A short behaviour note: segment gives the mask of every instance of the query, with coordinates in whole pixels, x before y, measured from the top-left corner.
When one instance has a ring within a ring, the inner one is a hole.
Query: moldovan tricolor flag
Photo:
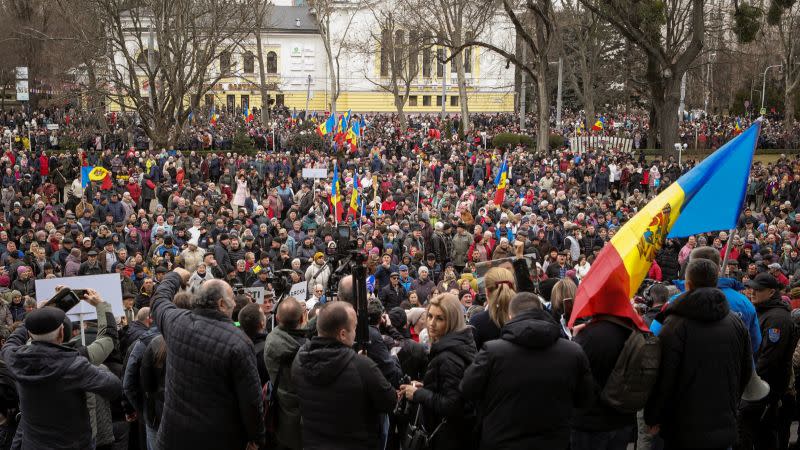
[[[602,250],[578,289],[569,326],[573,326],[576,319],[599,315],[610,315],[629,319],[640,329],[647,331],[647,327],[632,307],[630,301],[644,279],[657,253],[667,238],[679,238],[701,233],[735,228],[744,202],[749,173],[761,126],[760,120],[715,152],[664,190],[622,227]]]
[[[89,172],[88,177],[90,181],[101,181],[102,183],[100,188],[103,190],[111,189],[113,185],[111,178],[111,172],[100,166],[96,166]]]
[[[337,223],[342,220],[341,216],[342,214],[341,195],[338,169],[338,165],[334,164],[334,173],[332,185],[331,190],[331,203],[334,209],[335,219]]]
[[[505,193],[508,183],[508,169],[507,160],[504,158],[503,162],[497,175],[495,179],[496,191],[494,201],[495,205],[501,205],[504,199]]]
[[[350,201],[348,212],[348,216],[352,215],[354,219],[356,218],[358,211],[359,204],[358,200],[359,190],[359,183],[358,174],[356,173],[353,178],[353,188]]]

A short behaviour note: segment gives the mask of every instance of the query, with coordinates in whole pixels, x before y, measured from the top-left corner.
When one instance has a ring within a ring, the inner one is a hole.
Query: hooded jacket
[[[291,449],[303,449],[303,444],[300,409],[298,393],[291,371],[293,361],[300,348],[306,341],[305,330],[286,330],[279,326],[267,335],[263,356],[266,367],[274,387],[277,381],[278,409],[278,426],[276,432],[277,441],[281,446]]]
[[[423,381],[424,387],[415,391],[413,397],[414,402],[422,405],[425,426],[428,431],[434,430],[446,418],[447,422],[442,425],[439,431],[433,438],[431,447],[438,450],[470,448],[472,425],[469,419],[473,412],[466,404],[459,388],[464,372],[474,359],[477,352],[472,332],[468,327],[460,331],[452,332],[442,337],[431,346],[429,363]]]
[[[298,352],[292,367],[292,378],[300,395],[299,399],[303,430],[303,449],[308,450],[322,449],[329,450],[373,450],[378,447],[379,414],[392,412],[396,402],[396,392],[383,376],[374,362],[365,356],[356,354],[354,350],[333,339],[315,336],[311,341],[305,343]]]
[[[500,339],[486,343],[464,375],[461,386],[464,397],[475,402],[480,412],[481,449],[501,449],[566,448],[569,441],[569,421],[575,406],[585,406],[591,401],[593,383],[588,360],[580,346],[560,337],[561,328],[546,311],[533,310],[522,313],[503,326]]]
[[[0,352],[0,356],[6,362],[18,386],[22,419],[19,425],[22,434],[22,450],[91,448],[92,432],[85,393],[91,392],[108,399],[115,398],[121,394],[121,381],[107,370],[92,366],[88,359],[80,355],[77,351],[61,345],[35,341],[26,346],[28,332],[23,324],[8,339]]]
[[[660,315],[664,324],[659,335],[662,351],[659,377],[645,409],[645,422],[650,425],[660,424],[662,437],[670,448],[730,448],[737,439],[737,413],[741,395],[752,373],[752,355],[747,331],[741,320],[731,311],[724,293],[717,288],[697,288],[682,295]]]

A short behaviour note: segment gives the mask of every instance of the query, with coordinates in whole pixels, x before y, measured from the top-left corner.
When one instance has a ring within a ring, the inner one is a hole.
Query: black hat
[[[134,299],[136,298],[136,294],[133,294],[135,293],[129,291],[125,291],[124,293],[123,291],[122,298],[125,299]]]
[[[777,280],[774,276],[769,273],[764,272],[757,275],[751,280],[746,283],[747,286],[752,288],[756,290],[769,289],[781,289],[782,286]]]
[[[35,335],[47,334],[56,330],[63,324],[66,317],[65,312],[58,308],[46,306],[27,313],[24,320],[24,324],[28,332]]]
[[[89,250],[87,254],[89,256],[97,256],[98,254],[98,252],[96,250],[92,249],[93,250]]]
[[[168,271],[166,267],[162,266],[158,266],[155,271],[157,273],[167,273]]]
[[[70,237],[65,237],[62,242],[64,244],[74,244],[74,240]]]
[[[230,239],[230,236],[227,234],[223,233],[219,235],[219,240],[220,242],[226,240]]]

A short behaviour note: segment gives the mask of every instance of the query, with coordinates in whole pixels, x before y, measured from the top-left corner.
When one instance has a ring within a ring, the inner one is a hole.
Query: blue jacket
[[[738,280],[731,278],[720,278],[718,281],[718,288],[723,291],[729,303],[731,311],[740,317],[748,330],[750,335],[750,339],[754,358],[755,358],[760,347],[762,338],[758,319],[755,308],[752,304],[744,295],[738,292],[744,289],[744,285]],[[651,331],[657,336],[660,332],[662,325],[658,320],[653,320],[650,326]],[[674,280],[673,282],[682,293],[685,289],[683,280]],[[679,296],[677,294],[668,300],[670,304]]]

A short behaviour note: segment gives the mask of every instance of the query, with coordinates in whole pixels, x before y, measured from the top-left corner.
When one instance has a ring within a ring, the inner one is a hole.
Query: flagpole
[[[420,154],[418,157],[420,159],[420,163],[418,173],[418,189],[416,201],[416,207],[415,212],[417,216],[418,221],[420,216],[419,210],[419,207],[421,191],[421,180],[423,160]]]
[[[720,277],[725,276],[725,269],[729,256],[733,238],[736,228],[729,229],[728,239],[726,244],[726,248],[724,254],[720,269]]]
[[[339,193],[337,188],[335,195],[336,196],[332,199],[333,211],[335,224],[338,228],[338,202],[334,202],[334,198],[337,198],[338,198]],[[335,179],[337,171],[337,162],[335,158],[334,160],[334,178],[332,187],[332,191],[336,184],[337,179]]]

